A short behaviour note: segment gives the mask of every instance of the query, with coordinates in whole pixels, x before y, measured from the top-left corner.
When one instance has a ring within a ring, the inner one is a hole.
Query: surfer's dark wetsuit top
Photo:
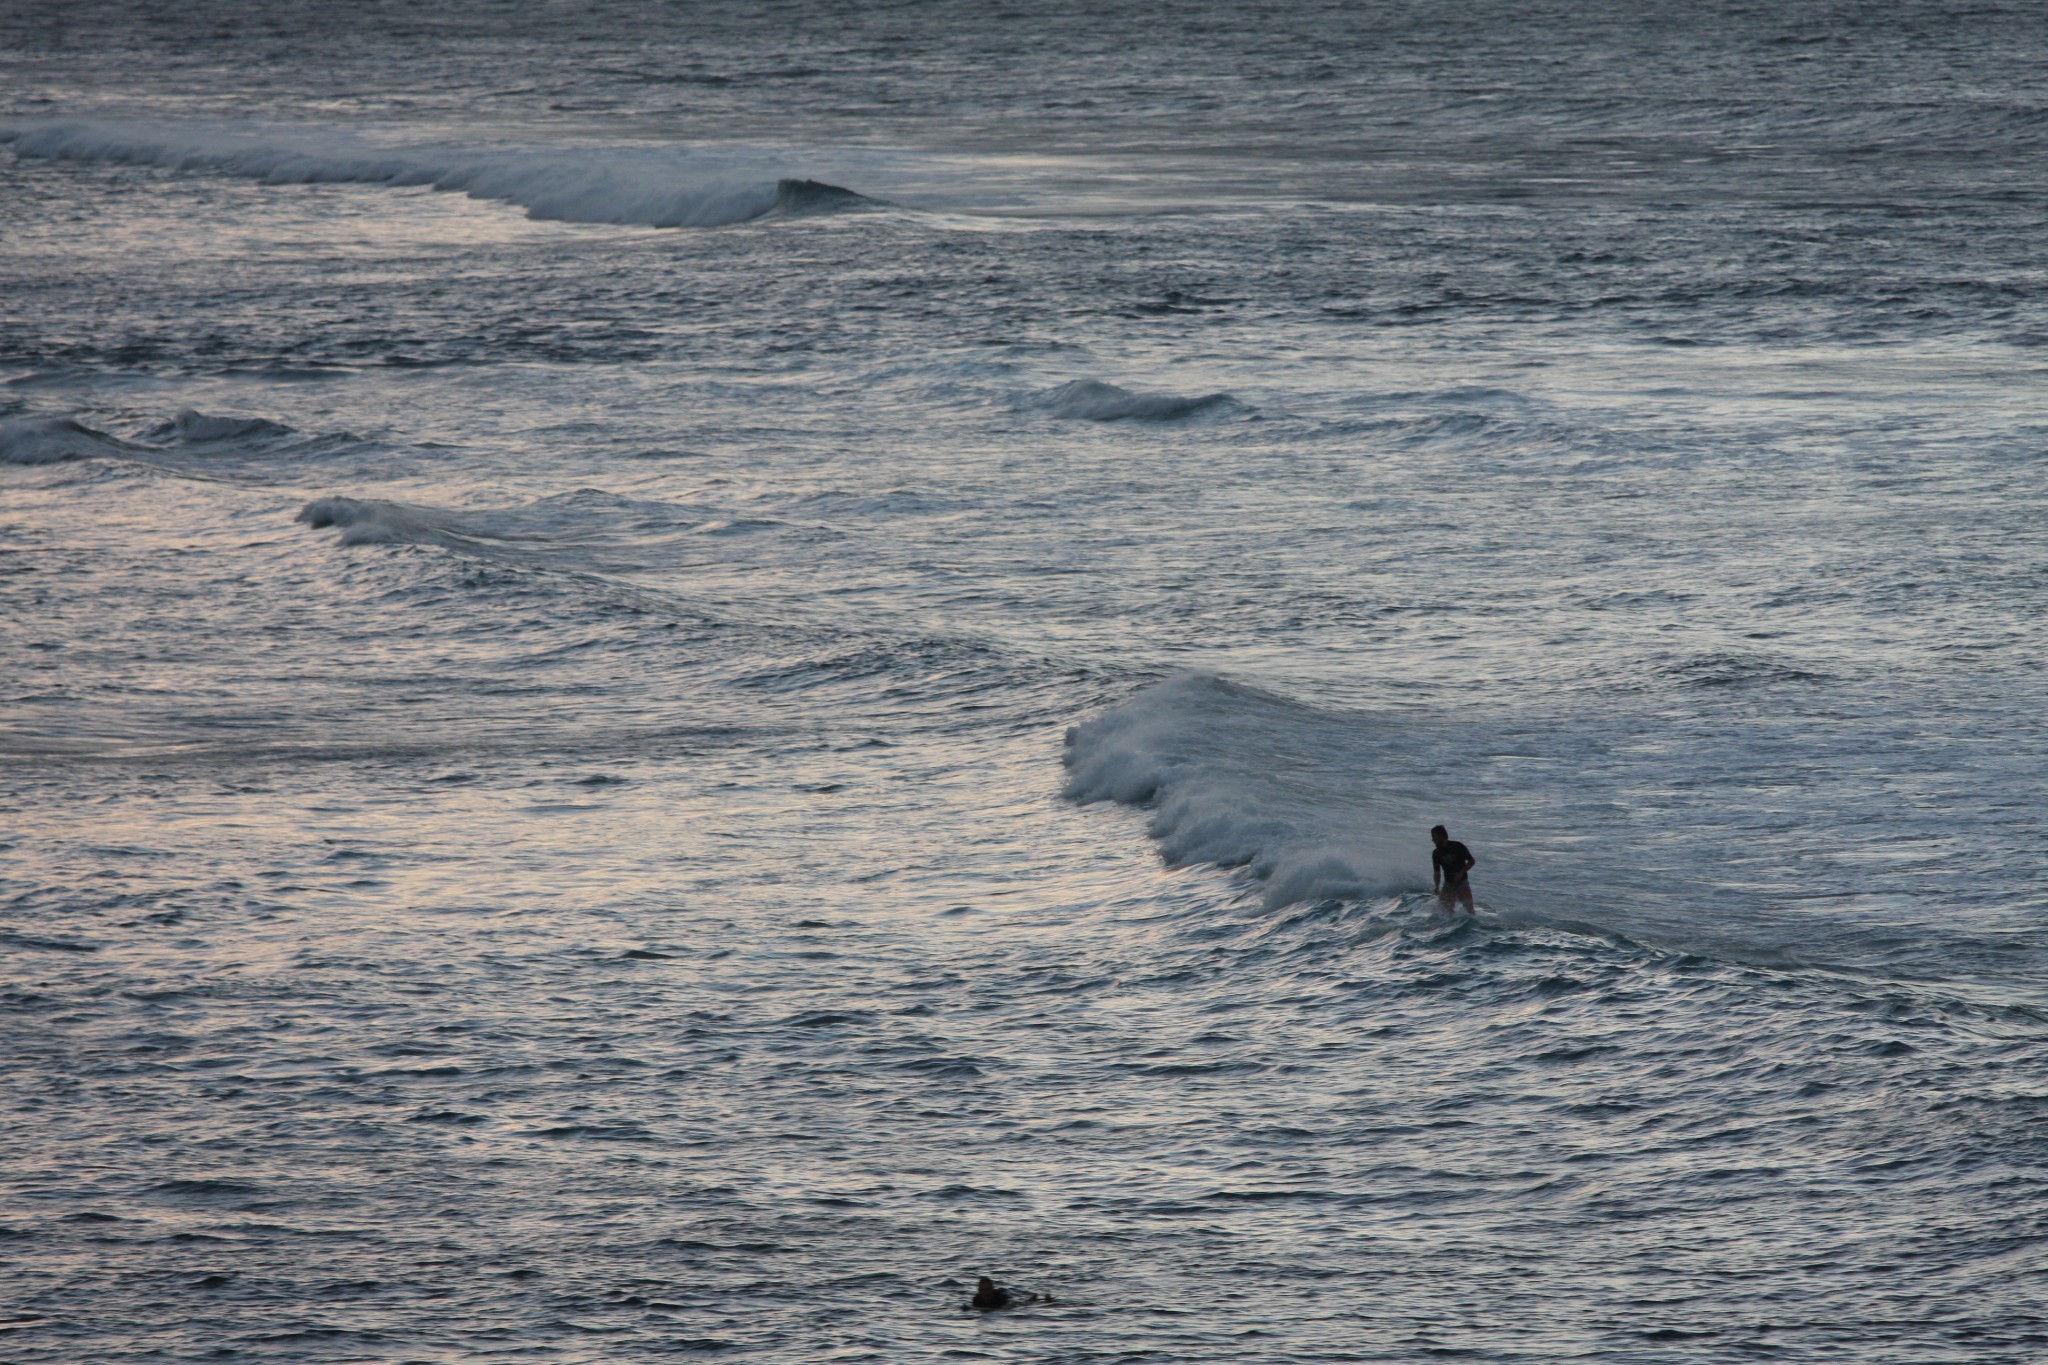
[[[1443,891],[1456,890],[1466,883],[1468,870],[1476,862],[1466,845],[1459,841],[1451,840],[1434,849],[1432,855],[1434,867],[1441,874]]]

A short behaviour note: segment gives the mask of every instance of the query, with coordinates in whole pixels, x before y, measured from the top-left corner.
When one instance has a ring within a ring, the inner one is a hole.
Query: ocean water
[[[2032,1362],[2048,1356],[2048,273],[2048,11],[2026,4],[1130,5],[48,3],[0,2],[0,1360],[67,1361]],[[1440,820],[1476,851],[1477,916],[1447,916],[1428,892],[1428,827]],[[963,1310],[979,1274],[1051,1299],[989,1316]]]

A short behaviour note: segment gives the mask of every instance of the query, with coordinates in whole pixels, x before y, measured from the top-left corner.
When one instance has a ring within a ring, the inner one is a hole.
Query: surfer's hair
[[[1445,826],[1440,824],[1432,827],[1430,833],[1433,838],[1440,836],[1448,839],[1448,832]]]

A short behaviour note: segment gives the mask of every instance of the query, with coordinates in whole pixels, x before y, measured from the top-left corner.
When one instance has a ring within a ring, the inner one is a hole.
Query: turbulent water
[[[70,1361],[1686,1361],[2031,1362],[2048,1355],[2048,626],[2047,12],[2034,5],[775,6],[0,3],[0,997],[0,1359]],[[1429,825],[1476,851],[1477,918],[1446,915],[1429,892]],[[962,1310],[980,1274],[1044,1300],[988,1316]]]

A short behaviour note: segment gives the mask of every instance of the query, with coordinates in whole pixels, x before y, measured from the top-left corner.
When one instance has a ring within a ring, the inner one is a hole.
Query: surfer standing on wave
[[[1476,914],[1472,893],[1467,874],[1477,861],[1465,844],[1450,839],[1446,827],[1439,825],[1431,829],[1430,834],[1435,847],[1432,854],[1433,886],[1445,911],[1452,911],[1454,904],[1461,904],[1467,912]]]

